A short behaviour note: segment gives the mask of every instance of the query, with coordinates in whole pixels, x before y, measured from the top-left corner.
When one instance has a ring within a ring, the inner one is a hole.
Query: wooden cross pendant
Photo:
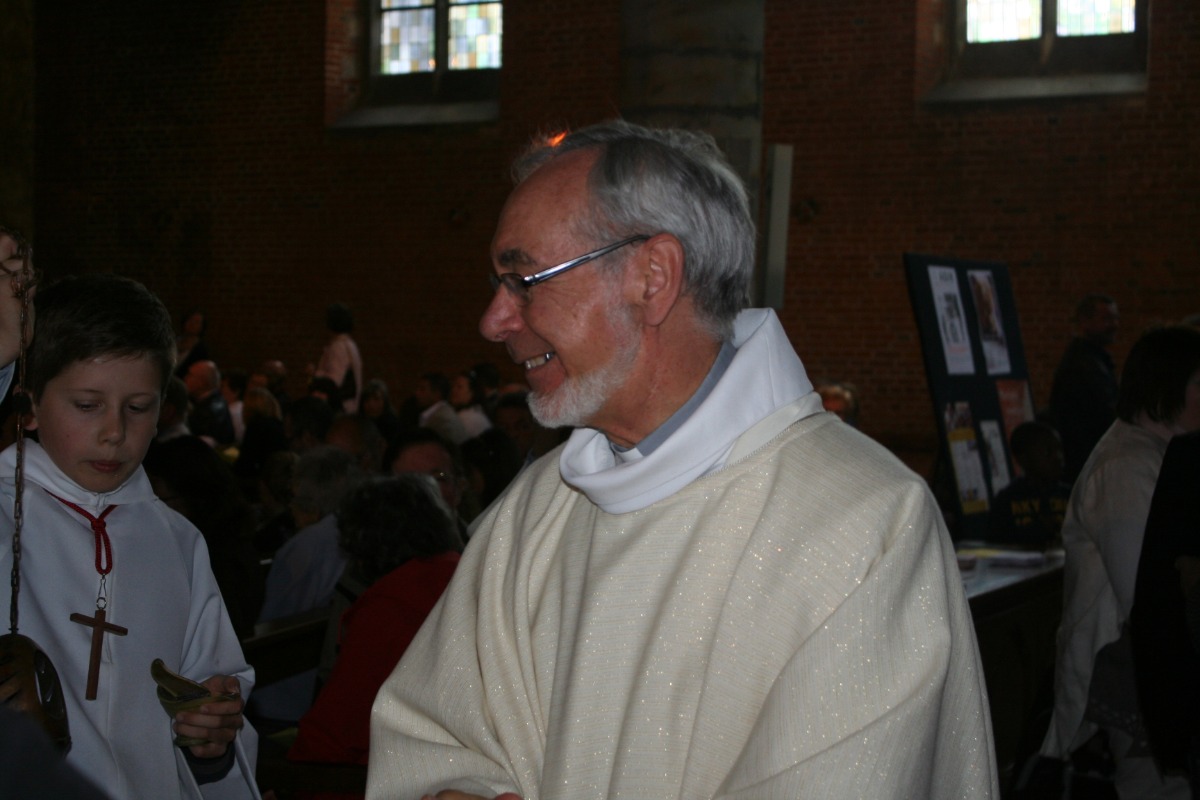
[[[129,632],[126,628],[106,622],[106,609],[98,608],[94,617],[90,617],[81,613],[74,613],[70,614],[70,620],[93,628],[89,666],[86,690],[86,699],[93,700],[97,697],[102,641],[105,632],[123,636]]]

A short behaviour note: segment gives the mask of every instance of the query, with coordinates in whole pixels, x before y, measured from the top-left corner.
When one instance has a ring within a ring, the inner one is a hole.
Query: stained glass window
[[[1135,0],[1058,0],[1057,33],[1061,36],[1088,35],[1102,35],[1134,32],[1135,28]]]
[[[499,68],[501,59],[502,2],[479,2],[475,0],[380,0],[380,72],[387,75],[432,72],[439,68],[438,59],[445,58],[444,67],[457,70]]]
[[[449,12],[449,38],[448,59],[450,69],[496,68],[500,66],[501,46],[502,7],[500,2],[470,2],[466,0],[451,0]]]
[[[435,9],[432,3],[415,0],[383,0],[380,21],[380,71],[385,74],[401,74],[432,71],[435,67]]]
[[[980,43],[1036,39],[1042,36],[1042,0],[966,0],[967,43]],[[1056,31],[1059,36],[1120,34],[1133,32],[1135,28],[1135,12],[1136,0],[1047,0],[1055,11]]]
[[[973,43],[1035,39],[1041,37],[1041,0],[967,0],[967,41]]]

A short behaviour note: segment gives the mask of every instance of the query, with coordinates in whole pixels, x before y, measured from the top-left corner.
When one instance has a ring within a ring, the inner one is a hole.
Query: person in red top
[[[368,756],[370,711],[378,689],[387,678],[443,592],[458,562],[461,543],[454,523],[431,478],[423,475],[403,474],[364,484],[345,498],[338,512],[339,544],[351,560],[339,586],[339,592],[361,592],[340,618],[339,649],[332,669],[309,712],[300,720],[297,738],[287,755],[291,761],[366,765]]]

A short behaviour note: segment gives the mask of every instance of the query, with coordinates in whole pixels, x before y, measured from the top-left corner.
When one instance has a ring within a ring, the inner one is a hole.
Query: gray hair
[[[301,455],[295,465],[292,479],[293,495],[292,504],[300,510],[325,516],[335,511],[345,495],[365,479],[365,475],[358,465],[354,456],[338,448],[322,445],[310,449]]]
[[[594,147],[600,152],[589,176],[592,219],[582,221],[582,233],[597,241],[641,234],[670,233],[681,242],[684,252],[684,292],[692,296],[697,310],[713,334],[722,339],[730,338],[735,315],[746,305],[755,258],[755,232],[746,189],[709,134],[677,129],[649,129],[619,119],[574,131],[555,144],[543,139],[535,142],[514,164],[513,175],[519,184],[548,161],[573,151]]]

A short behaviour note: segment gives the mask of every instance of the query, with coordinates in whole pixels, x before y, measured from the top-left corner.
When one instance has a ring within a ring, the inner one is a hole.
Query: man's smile
[[[527,372],[543,366],[554,358],[556,354],[552,351],[532,357],[521,362],[523,367]]]

